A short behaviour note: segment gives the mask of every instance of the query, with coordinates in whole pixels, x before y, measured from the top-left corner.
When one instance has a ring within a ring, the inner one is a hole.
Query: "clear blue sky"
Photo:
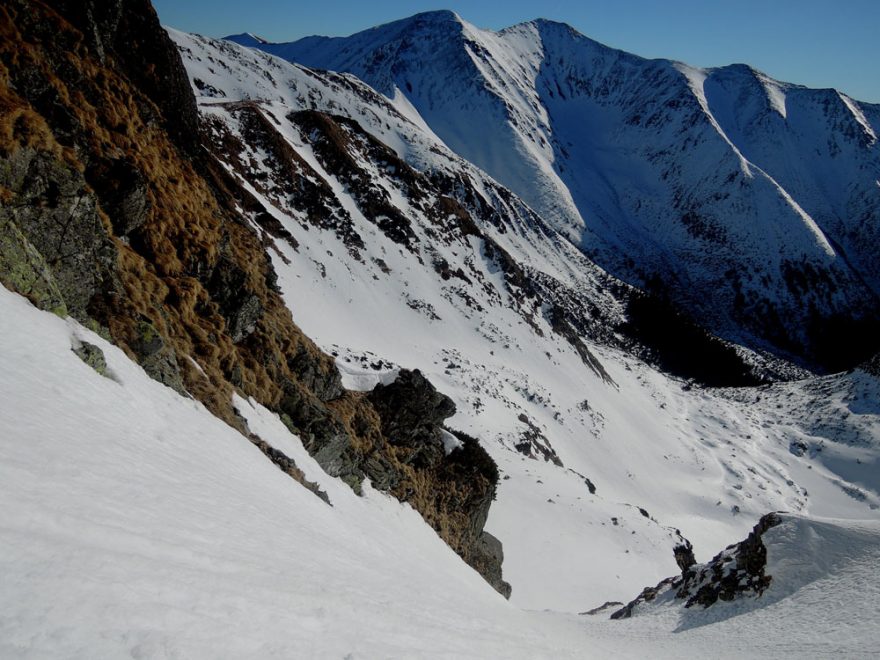
[[[430,9],[451,9],[478,27],[496,29],[540,17],[566,22],[588,36],[609,45],[647,57],[667,57],[700,66],[716,66],[738,62],[748,63],[778,79],[815,87],[835,87],[860,100],[880,103],[880,0],[514,0],[472,3],[454,1],[342,0],[153,0],[162,22],[174,28],[216,37],[249,31],[272,41],[289,41],[313,34],[341,36]]]

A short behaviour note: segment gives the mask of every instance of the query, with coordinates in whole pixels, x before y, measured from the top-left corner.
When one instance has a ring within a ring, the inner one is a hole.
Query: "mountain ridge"
[[[879,262],[868,246],[878,238],[880,222],[880,156],[876,136],[880,107],[860,103],[832,90],[815,90],[776,81],[745,64],[703,69],[664,59],[646,59],[599,44],[564,24],[543,20],[526,22],[495,32],[477,29],[453,13],[416,15],[347,37],[319,38],[259,46],[264,50],[307,65],[353,73],[394,102],[408,104],[446,145],[511,189],[599,265],[628,283],[643,289],[654,278],[666,282],[669,299],[716,334],[827,371],[853,366],[876,350],[869,338],[878,324]],[[849,332],[860,337],[858,355],[834,355],[833,344],[816,327],[843,317],[859,319]]]

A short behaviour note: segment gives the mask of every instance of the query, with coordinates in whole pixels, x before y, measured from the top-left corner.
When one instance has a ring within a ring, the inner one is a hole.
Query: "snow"
[[[666,60],[646,60],[602,45],[561,24],[537,19],[496,32],[478,28],[454,15],[432,14],[412,17],[344,38],[311,37],[297,42],[259,47],[303,65],[351,72],[402,107],[416,124],[427,127],[448,147],[518,195],[557,231],[609,272],[638,287],[651,273],[682,282],[679,301],[718,334],[739,343],[761,342],[740,327],[728,273],[735,270],[744,297],[770,301],[784,318],[792,318],[791,335],[808,321],[801,315],[810,304],[845,313],[872,308],[880,283],[880,264],[872,247],[880,238],[876,217],[880,202],[875,184],[880,158],[873,118],[875,109],[831,90],[812,90],[776,81],[744,64],[706,70]],[[806,302],[793,295],[781,273],[795,263],[825,273],[837,291]],[[701,219],[697,228],[680,220],[690,213]]]
[[[783,514],[781,524],[762,535],[768,558],[765,573],[772,576],[771,587],[760,596],[745,597],[730,603],[721,602],[707,610],[697,607],[687,610],[667,596],[659,607],[637,608],[634,620],[677,620],[676,633],[704,641],[711,635],[719,635],[728,654],[738,647],[743,656],[751,654],[742,638],[749,637],[760,645],[773,646],[777,655],[805,657],[869,657],[880,642],[880,630],[865,616],[880,607],[880,580],[875,567],[880,555],[880,524],[876,521],[846,521],[831,519],[808,519]]]
[[[255,432],[296,459],[309,478],[317,479],[332,501],[332,508],[277,469],[247,440],[193,402],[152,381],[120,351],[78,325],[35,310],[26,301],[0,287],[0,333],[3,337],[0,424],[0,491],[5,504],[0,539],[0,569],[5,577],[0,602],[0,654],[4,657],[402,657],[425,653],[440,657],[534,656],[553,646],[545,631],[530,631],[526,614],[516,611],[444,545],[414,511],[367,487],[363,498],[322,472],[275,416],[240,399],[237,404]],[[69,348],[77,335],[102,348],[117,379],[102,378],[78,359]]]
[[[856,101],[844,94],[838,93],[839,96],[870,140],[871,144],[875,144],[878,139],[876,134]]]
[[[779,113],[783,119],[787,119],[786,101],[786,97],[783,84],[768,77],[760,73],[758,76],[765,91],[769,102],[772,109]]]
[[[274,415],[237,395],[234,403],[253,431],[291,457],[329,496],[331,507],[278,470],[251,444],[196,403],[148,379],[123,353],[78,324],[37,311],[21,298],[0,288],[0,499],[6,504],[0,528],[0,656],[11,657],[656,657],[709,654],[718,657],[869,656],[879,641],[866,613],[877,611],[878,520],[880,516],[880,382],[861,371],[758,388],[716,391],[687,386],[614,349],[586,342],[610,374],[613,385],[590,369],[539,313],[529,317],[480,238],[439,240],[435,223],[405,197],[399,181],[352,146],[354,163],[411,222],[418,248],[410,253],[376,229],[345,185],[323,167],[307,136],[282,118],[306,107],[347,115],[417,168],[463,177],[504,219],[503,226],[481,226],[518,264],[617,319],[620,306],[606,290],[608,279],[566,237],[582,222],[570,214],[594,183],[600,191],[590,232],[624,223],[616,244],[668,247],[683,238],[666,222],[645,234],[645,217],[619,205],[660,191],[652,170],[616,131],[626,112],[580,98],[540,67],[550,48],[576,71],[584,52],[594,67],[629,83],[648,72],[659,86],[635,87],[635,102],[680,100],[685,110],[657,134],[669,140],[689,111],[705,111],[696,97],[678,94],[685,79],[670,63],[643,61],[581,39],[566,46],[564,26],[536,21],[495,34],[477,30],[448,11],[422,17],[424,30],[451,29],[468,39],[467,62],[503,98],[512,133],[495,134],[485,162],[520,160],[500,180],[525,163],[539,171],[536,207],[559,193],[555,229],[436,137],[454,143],[399,81],[386,99],[352,77],[316,71],[240,47],[170,30],[193,80],[201,80],[200,110],[236,132],[241,128],[222,100],[254,99],[277,120],[280,135],[326,185],[365,242],[362,260],[354,260],[336,233],[309,226],[289,206],[249,188],[296,239],[298,248],[279,240],[271,252],[282,292],[299,327],[335,357],[345,386],[361,391],[392,381],[400,368],[418,368],[458,406],[449,426],[479,438],[503,474],[486,528],[504,543],[504,576],[514,587],[507,603],[445,545],[414,511],[366,485],[363,499],[324,473]],[[704,101],[716,124],[754,168],[751,187],[773,194],[762,212],[779,210],[779,223],[755,228],[756,210],[741,200],[737,253],[791,234],[792,251],[827,259],[815,237],[784,192],[813,185],[799,163],[774,156],[775,143],[747,133],[743,112],[789,127],[779,140],[812,146],[825,113],[803,89],[785,88],[784,117],[753,72],[712,70],[702,82]],[[575,614],[612,599],[624,601],[677,570],[671,552],[680,532],[692,541],[699,561],[745,536],[759,516],[773,509],[796,512],[768,536],[770,562],[779,579],[763,599],[697,613],[668,607],[623,623]],[[683,178],[700,182],[739,164],[714,125],[704,124]],[[724,74],[751,78],[762,90],[760,100],[736,105],[726,91]],[[83,340],[103,348],[110,378],[97,375],[69,350]],[[578,123],[587,147],[564,158],[544,145]],[[467,274],[471,282],[443,281],[429,266],[435,256]],[[516,449],[529,436],[533,447],[554,452],[562,466]],[[454,90],[455,72],[433,81],[434,102]],[[483,110],[487,98],[461,96],[462,113]],[[829,169],[823,194],[850,175]],[[528,85],[555,89],[552,103]],[[368,39],[384,43],[388,30],[378,29]],[[838,119],[859,123],[851,107]],[[685,241],[663,258],[689,250]],[[266,157],[251,145],[255,163]]]
[[[391,369],[386,371],[378,372],[372,369],[359,368],[342,361],[336,361],[342,380],[343,386],[347,389],[355,391],[372,391],[377,384],[389,385],[395,381],[400,369]]]
[[[673,607],[625,621],[522,609],[500,597],[446,547],[413,510],[366,486],[364,498],[324,473],[273,414],[237,396],[235,403],[255,433],[289,455],[330,495],[331,507],[278,470],[248,441],[196,403],[151,380],[119,350],[80,325],[37,310],[20,297],[0,288],[0,438],[0,495],[5,505],[0,534],[0,570],[5,577],[0,599],[0,655],[6,658],[345,657],[527,658],[656,657],[708,654],[718,657],[867,657],[880,641],[869,616],[880,604],[876,563],[880,557],[878,521],[819,521],[793,517],[767,534],[769,569],[776,579],[762,599],[701,612],[681,612]],[[70,346],[83,339],[102,348],[114,378],[99,376],[73,354]],[[597,593],[583,592],[583,610],[598,603]]]
[[[450,426],[480,439],[504,474],[486,528],[505,544],[504,576],[513,586],[512,604],[523,608],[583,612],[587,592],[593,605],[609,600],[628,600],[645,586],[677,571],[672,555],[676,528],[692,541],[701,561],[745,535],[761,515],[773,509],[846,518],[877,517],[878,485],[868,474],[878,458],[880,393],[874,380],[850,375],[729,393],[690,389],[616,351],[589,344],[618,386],[603,382],[539,316],[540,336],[523,319],[497,265],[486,256],[478,238],[448,244],[436,239],[434,224],[404,198],[393,173],[381,171],[356,149],[351,153],[360,168],[410,220],[421,247],[418,255],[402,249],[369,223],[344,185],[322,166],[305,136],[282,117],[305,106],[349,115],[413,163],[467,177],[492,201],[493,180],[453,155],[410,121],[402,121],[388,103],[354,83],[345,88],[333,74],[317,74],[261,53],[172,31],[192,77],[200,76],[231,99],[243,92],[267,99],[262,108],[276,118],[283,138],[329,185],[365,242],[364,258],[357,262],[334,233],[305,226],[283,207],[253,191],[292,234],[299,248],[278,241],[273,257],[283,295],[300,327],[336,358],[346,385],[365,391],[401,368],[418,368],[458,405]],[[501,205],[507,227],[480,227],[518,261],[615,314],[615,307],[595,269],[570,243],[510,199]],[[534,442],[553,449],[564,467],[520,454],[515,448],[532,423],[543,436]],[[428,265],[436,255],[464,271],[475,285],[442,281]],[[236,118],[204,97],[201,109],[238,132]],[[793,440],[825,449],[796,456],[791,450]],[[867,403],[861,414],[851,414],[851,396]],[[204,69],[211,60],[225,62],[214,75]],[[275,90],[292,90],[283,102],[271,100]],[[481,306],[479,312],[465,304],[464,293]],[[771,187],[770,178],[757,173],[754,180]],[[593,135],[599,146],[605,132],[599,126]],[[383,259],[390,272],[380,270],[373,259]]]

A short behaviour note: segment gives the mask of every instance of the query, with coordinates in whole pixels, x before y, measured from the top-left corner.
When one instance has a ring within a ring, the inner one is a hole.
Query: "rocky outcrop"
[[[403,460],[408,464],[418,467],[430,466],[439,463],[444,455],[444,450],[441,432],[443,421],[455,413],[455,406],[451,399],[437,391],[419,370],[401,370],[395,381],[388,385],[378,384],[368,397],[381,421],[381,430],[393,446],[407,450]]]
[[[52,0],[48,4],[80,31],[90,50],[104,64],[110,59],[121,71],[157,108],[158,112],[153,113],[148,109],[149,118],[161,121],[176,143],[193,156],[199,150],[197,105],[189,87],[188,78],[171,40],[162,28],[149,0]]]
[[[760,596],[770,585],[773,576],[765,574],[767,554],[762,538],[763,533],[783,522],[778,514],[771,513],[762,517],[745,540],[737,544],[729,546],[706,564],[695,564],[689,542],[686,546],[676,546],[675,551],[676,560],[682,569],[681,575],[664,579],[654,587],[646,587],[638,597],[611,615],[612,619],[630,618],[638,608],[655,601],[661,596],[672,596],[673,600],[684,601],[684,608],[700,605],[707,609],[718,601],[730,601],[743,596]]]
[[[116,249],[100,218],[98,201],[89,189],[82,173],[51,153],[24,144],[8,150],[0,168],[0,184],[7,199],[0,207],[0,223],[4,228],[4,259],[9,265],[0,281],[19,286],[43,308],[63,309],[81,319],[86,318],[89,302],[100,290],[115,290],[114,272]],[[31,130],[23,114],[11,127],[11,141],[3,144],[13,145]]]
[[[504,594],[500,546],[482,532],[497,483],[497,467],[472,437],[447,455],[442,446],[441,425],[455,407],[417,372],[404,372],[398,382],[367,395],[345,391],[332,358],[322,353],[297,327],[281,297],[266,249],[266,235],[285,235],[251,196],[202,145],[194,100],[178,54],[146,0],[52,0],[8,0],[0,6],[0,280],[44,309],[73,317],[114,341],[153,378],[202,402],[212,413],[238,429],[282,470],[320,496],[291,459],[253,435],[232,406],[234,390],[276,412],[329,474],[340,477],[358,492],[364,479],[412,505],[448,544]],[[100,358],[82,344],[77,355],[99,370]],[[315,215],[323,212],[321,204],[311,205]]]
[[[102,376],[108,376],[108,370],[106,360],[102,350],[98,346],[81,340],[79,343],[71,348],[72,352],[80,358],[83,362]]]
[[[880,353],[877,353],[870,359],[861,365],[861,368],[865,371],[875,376],[880,377]]]

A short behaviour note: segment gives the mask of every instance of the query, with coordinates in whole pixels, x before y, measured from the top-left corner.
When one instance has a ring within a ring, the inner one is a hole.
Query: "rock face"
[[[401,370],[396,380],[388,385],[378,384],[368,397],[380,418],[382,432],[394,446],[411,448],[406,461],[412,465],[421,466],[436,464],[444,454],[441,432],[441,426],[446,419],[454,414],[455,406],[451,399],[439,393],[419,371]]]
[[[251,434],[231,403],[234,390],[276,412],[327,471],[359,490],[364,478],[412,505],[454,550],[504,593],[500,575],[501,550],[482,531],[497,479],[497,468],[474,439],[448,455],[443,451],[440,424],[455,408],[417,372],[406,373],[399,382],[369,396],[344,390],[332,357],[324,354],[298,329],[280,295],[266,249],[267,237],[284,233],[251,195],[231,178],[203,143],[195,102],[179,55],[147,0],[8,1],[0,7],[0,281],[44,309],[74,318],[112,339],[153,378],[197,400],[244,435],[285,472],[320,496],[289,458]],[[312,206],[316,223],[333,222],[333,209]],[[98,370],[101,360],[83,345],[77,355]],[[290,190],[295,198],[309,191]]]
[[[0,224],[3,228],[4,241],[3,258],[9,263],[8,277],[16,279],[19,286],[36,297],[40,306],[49,309],[62,309],[82,319],[91,300],[101,289],[112,290],[115,286],[113,275],[116,249],[99,217],[98,204],[81,173],[55,157],[40,150],[24,146],[8,155],[0,169],[0,184],[11,200],[0,207]],[[27,131],[23,117],[12,129]]]
[[[656,601],[660,595],[674,592],[674,599],[683,600],[685,609],[699,604],[707,609],[719,600],[731,601],[738,597],[749,595],[760,596],[770,585],[773,576],[765,574],[767,552],[761,537],[768,530],[781,523],[781,518],[777,514],[771,513],[762,517],[745,540],[730,546],[705,564],[695,564],[692,549],[679,546],[675,549],[676,560],[682,569],[682,575],[664,579],[654,587],[646,587],[638,597],[611,615],[612,619],[630,618],[639,606]]]

